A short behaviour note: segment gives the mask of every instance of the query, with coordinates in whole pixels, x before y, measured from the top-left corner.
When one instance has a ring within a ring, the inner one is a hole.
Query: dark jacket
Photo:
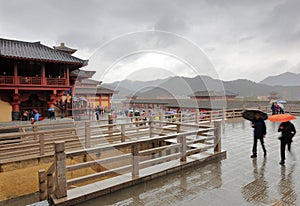
[[[274,103],[272,103],[271,108],[272,111],[275,111],[276,109],[276,107]]]
[[[266,136],[266,127],[265,123],[263,119],[256,119],[252,121],[252,126],[254,129],[254,137],[260,138],[264,136],[265,134]]]
[[[285,122],[281,123],[278,129],[278,132],[281,132],[282,134],[281,138],[278,138],[282,141],[285,142],[289,143],[287,142],[292,142],[292,139],[296,133],[296,130],[294,126],[291,122],[287,121],[289,122]]]

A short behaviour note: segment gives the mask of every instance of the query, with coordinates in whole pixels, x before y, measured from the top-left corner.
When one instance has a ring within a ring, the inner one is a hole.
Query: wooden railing
[[[5,131],[14,131],[12,132],[0,134],[0,165],[6,163],[18,161],[33,158],[37,158],[46,155],[53,155],[54,153],[53,141],[65,140],[66,148],[68,151],[85,147],[88,148],[99,145],[123,142],[129,139],[142,137],[149,134],[149,123],[144,121],[113,124],[108,120],[106,120],[106,124],[103,122],[90,121],[72,122],[64,122],[53,124],[45,124],[25,125],[0,127],[0,130]]]
[[[246,108],[234,108],[230,109],[214,110],[202,112],[187,112],[172,114],[164,114],[164,111],[159,114],[154,115],[153,118],[156,120],[167,121],[172,122],[193,123],[197,123],[210,121],[211,122],[215,120],[220,120],[218,119],[225,120],[230,118],[234,118],[241,117],[242,113]],[[145,117],[149,119],[149,114],[148,116],[146,115],[147,116],[127,117],[123,117],[114,119],[115,123],[117,121],[135,121],[135,119],[142,119]],[[270,111],[269,105],[265,106],[262,106],[250,108],[246,109],[259,109],[265,112],[269,113]],[[103,120],[98,120],[101,121]]]
[[[42,85],[42,78],[40,77],[33,77],[19,76],[17,80],[19,82],[15,82],[14,80],[14,76],[0,76],[0,84],[17,84],[36,85]],[[51,86],[51,85],[62,86],[66,86],[67,84],[67,79],[65,78],[45,78],[46,80],[45,84]]]
[[[0,84],[14,84],[14,76],[0,76]]]
[[[65,81],[68,79],[64,78],[46,78],[46,84],[49,85],[64,85],[62,86],[66,85],[67,82]]]
[[[149,127],[147,131],[147,138],[138,139],[129,141],[122,141],[118,143],[69,152],[65,152],[65,144],[63,141],[55,142],[55,157],[54,162],[48,171],[43,170],[39,171],[40,199],[43,200],[53,194],[55,199],[59,199],[67,196],[67,190],[77,186],[90,183],[92,181],[97,181],[104,178],[105,179],[122,174],[131,173],[132,178],[138,177],[141,170],[152,166],[175,160],[179,160],[183,164],[186,162],[188,157],[195,154],[212,149],[213,152],[221,152],[221,121],[215,121],[213,127],[199,128],[199,125],[184,124],[178,123],[174,123],[163,121],[155,121],[151,119],[148,123]],[[107,165],[109,162],[109,168],[85,175],[67,179],[67,173],[90,168],[96,166]],[[71,159],[84,156],[86,161],[68,165],[66,163],[66,159]],[[175,130],[165,134],[161,131],[157,134],[154,130],[163,130],[162,125],[174,126]],[[180,131],[184,128],[191,127],[190,131]],[[86,131],[86,135],[90,135],[89,131]],[[123,131],[123,138],[127,136]],[[105,154],[110,154],[105,157],[101,158]],[[53,167],[55,168],[54,174]]]
[[[176,117],[175,121],[167,117],[167,115],[147,117],[147,121],[139,120],[141,119],[136,117],[128,118],[129,117],[113,119],[110,114],[108,119],[96,121],[55,122],[52,124],[44,124],[41,122],[33,125],[29,124],[24,125],[0,127],[0,130],[5,131],[15,131],[13,132],[0,134],[0,165],[5,162],[15,161],[26,158],[31,158],[54,154],[53,141],[65,140],[66,148],[67,151],[78,149],[83,147],[90,148],[98,145],[124,142],[134,138],[137,139],[141,137],[146,136],[150,133],[156,135],[163,135],[169,132],[177,132],[176,124],[179,123],[185,127],[189,124],[201,126],[216,120],[224,120],[227,118],[240,117],[242,109],[234,109],[225,111],[221,110],[217,111],[209,111],[205,113],[206,118],[201,119],[200,114],[191,113]],[[149,121],[151,117],[153,120],[162,122],[158,126],[154,125],[149,129],[151,123]],[[190,129],[189,127],[186,131]]]
[[[23,84],[36,85],[41,85],[41,77],[26,77],[23,76],[19,77],[19,84]]]

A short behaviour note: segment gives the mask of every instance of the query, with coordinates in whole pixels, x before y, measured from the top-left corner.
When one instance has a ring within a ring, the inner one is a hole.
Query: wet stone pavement
[[[189,168],[185,170],[155,179],[99,198],[88,201],[82,204],[87,206],[98,205],[111,205],[115,206],[126,205],[182,205],[186,206],[195,205],[278,205],[300,205],[300,146],[300,119],[293,121],[299,133],[294,137],[294,141],[292,147],[293,156],[287,152],[285,166],[279,165],[280,158],[279,151],[279,143],[277,129],[280,124],[266,121],[268,134],[265,139],[265,143],[268,153],[266,158],[263,157],[262,147],[258,143],[258,156],[255,160],[250,158],[252,147],[252,135],[253,131],[249,121],[239,120],[229,123],[227,122],[223,130],[222,148],[227,151],[227,159],[213,162],[209,164],[201,165]]]

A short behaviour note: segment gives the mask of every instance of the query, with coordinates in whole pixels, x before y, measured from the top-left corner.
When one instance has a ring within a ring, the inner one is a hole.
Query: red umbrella
[[[295,116],[288,114],[277,114],[279,115],[275,115],[269,116],[268,120],[270,120],[272,122],[286,122],[291,120],[295,120],[296,119]]]
[[[33,111],[34,113],[38,113],[38,110],[37,109],[33,109]]]

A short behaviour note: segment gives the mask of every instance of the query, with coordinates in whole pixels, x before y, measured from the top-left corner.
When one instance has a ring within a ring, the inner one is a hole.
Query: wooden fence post
[[[213,118],[213,111],[211,109],[210,114],[210,122],[212,122]]]
[[[138,144],[133,144],[131,149],[132,157],[132,177],[135,177],[139,176],[139,159]]]
[[[181,153],[180,161],[181,161],[185,162],[186,160],[186,149],[187,151],[186,136],[184,135],[178,135],[177,138],[177,143],[180,143],[180,155]]]
[[[34,136],[34,140],[37,140],[37,133],[38,129],[37,125],[33,125]]]
[[[176,126],[176,132],[179,133],[180,132],[181,124],[179,122]]]
[[[159,114],[159,119],[160,121],[164,121],[164,114],[165,113],[161,112]]]
[[[44,138],[44,134],[42,133],[43,134],[39,134],[39,138],[40,150],[40,155],[44,155],[45,153],[45,149]]]
[[[154,127],[153,129],[153,116],[150,116],[149,123],[149,136],[150,138],[154,136],[153,131]]]
[[[47,174],[47,193],[49,198],[52,193],[53,193],[53,188],[54,190],[53,185],[53,175],[54,174],[51,173]]]
[[[126,135],[125,132],[125,125],[123,124],[121,124],[121,142],[125,142]]]
[[[113,134],[113,126],[110,126],[110,124],[113,124],[113,119],[111,114],[109,114],[108,117],[108,134],[111,135]]]
[[[222,110],[222,119],[223,123],[225,123],[226,117],[226,109],[224,107]]]
[[[47,180],[42,178],[44,175],[46,171],[44,170],[46,169],[42,169],[38,171],[39,183],[39,200],[41,201],[46,200],[48,195],[47,194],[46,181]]]
[[[55,146],[55,183],[56,187],[55,191],[55,195],[57,199],[68,196],[67,195],[67,191],[66,174],[66,160],[65,147],[65,143],[62,141],[56,141],[58,142],[54,142]]]
[[[221,152],[221,121],[214,121],[214,151],[217,152]]]
[[[199,122],[199,109],[197,109],[196,112],[195,119],[195,123],[198,124]]]
[[[91,147],[91,143],[90,140],[91,142],[90,136],[91,138],[91,130],[90,123],[91,122],[87,121],[85,123],[85,148],[89,148]]]

